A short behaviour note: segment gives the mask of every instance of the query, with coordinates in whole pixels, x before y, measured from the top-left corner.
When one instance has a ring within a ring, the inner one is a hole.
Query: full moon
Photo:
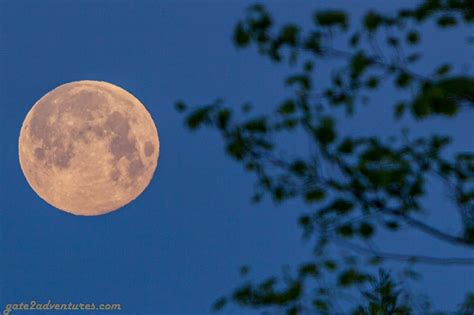
[[[142,103],[130,93],[115,85],[106,82],[94,81],[77,81],[61,85],[46,94],[37,101],[26,116],[20,132],[19,143],[19,159],[21,168],[31,188],[46,202],[59,209],[76,215],[91,216],[104,214],[116,210],[132,201],[142,193],[151,181],[157,165],[159,153],[159,141],[157,129],[150,115]]]

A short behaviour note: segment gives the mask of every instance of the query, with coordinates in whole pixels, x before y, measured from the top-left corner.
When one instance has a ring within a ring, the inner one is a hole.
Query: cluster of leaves
[[[474,4],[468,0],[426,0],[416,8],[400,10],[389,16],[371,10],[363,16],[360,25],[352,25],[349,16],[342,10],[323,10],[314,12],[312,30],[304,31],[296,24],[290,23],[277,27],[264,5],[251,6],[242,20],[236,24],[233,41],[238,48],[255,46],[261,55],[277,63],[288,63],[296,71],[285,79],[285,85],[293,94],[275,106],[272,112],[256,115],[248,103],[234,110],[219,100],[190,111],[185,103],[179,102],[175,105],[180,112],[186,112],[186,126],[192,130],[205,126],[218,130],[223,138],[227,153],[256,176],[254,201],[258,202],[266,195],[278,203],[295,198],[302,200],[309,210],[298,219],[306,237],[316,239],[315,262],[303,265],[297,274],[278,288],[276,277],[257,285],[248,284],[234,291],[232,299],[240,305],[256,307],[284,307],[288,314],[300,314],[306,309],[305,295],[310,287],[317,291],[309,304],[320,313],[331,312],[334,306],[327,286],[305,285],[306,278],[317,279],[324,270],[333,273],[337,288],[374,282],[374,278],[357,266],[328,259],[328,245],[346,244],[349,248],[362,250],[371,262],[380,263],[386,254],[358,244],[370,242],[380,229],[398,231],[401,226],[409,226],[437,239],[474,249],[474,155],[472,151],[445,154],[452,140],[446,135],[436,134],[412,139],[403,127],[390,137],[344,135],[340,129],[341,114],[348,119],[355,117],[358,104],[367,104],[374,90],[392,85],[405,100],[394,100],[393,109],[394,121],[408,119],[415,122],[436,117],[454,118],[464,110],[472,110],[474,103],[474,78],[468,74],[451,74],[451,65],[447,63],[436,65],[431,73],[416,73],[411,68],[421,57],[419,49],[423,24],[433,21],[440,28],[451,28],[462,23],[474,23]],[[417,218],[418,213],[431,211],[423,203],[429,183],[439,180],[453,198],[453,207],[459,211],[463,224],[459,234],[450,234]],[[409,307],[398,305],[393,283],[384,273],[370,293],[364,293],[369,306],[359,308],[359,314],[409,314]],[[315,88],[316,65],[328,59],[336,59],[343,65],[331,71],[331,85]],[[281,135],[293,134],[297,137],[306,136],[311,144],[311,152],[286,153],[282,148]],[[332,45],[334,36],[339,36],[348,44],[340,49]],[[410,255],[407,260],[415,263],[418,258]],[[220,300],[217,306],[223,306],[225,300]]]
[[[406,315],[410,314],[412,310],[408,302],[402,300],[403,296],[402,291],[387,273],[380,269],[378,278],[371,278],[370,281],[371,288],[363,292],[363,296],[365,297],[366,305],[358,306],[352,315],[379,314],[393,314]]]
[[[467,315],[474,314],[474,293],[471,293],[467,294],[464,302],[459,306],[459,310],[457,314],[458,315]]]

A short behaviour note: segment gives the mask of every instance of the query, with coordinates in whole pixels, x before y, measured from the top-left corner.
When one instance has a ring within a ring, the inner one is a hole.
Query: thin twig
[[[346,241],[338,240],[334,240],[340,245],[362,254],[371,254],[378,258],[382,258],[392,260],[408,262],[428,264],[441,265],[474,265],[474,258],[447,257],[435,257],[423,255],[412,255],[400,254],[388,252],[380,251],[368,248]]]

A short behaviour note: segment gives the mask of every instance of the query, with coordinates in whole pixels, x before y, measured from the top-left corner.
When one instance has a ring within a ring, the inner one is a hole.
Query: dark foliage
[[[427,0],[414,8],[404,9],[388,14],[372,11],[366,13],[359,23],[351,23],[349,14],[342,10],[320,10],[313,13],[313,29],[304,30],[296,24],[277,25],[263,5],[252,5],[236,26],[233,41],[238,48],[255,47],[260,54],[277,64],[288,63],[293,71],[283,82],[291,95],[277,104],[272,112],[254,116],[251,104],[244,104],[239,111],[219,100],[189,111],[183,102],[177,103],[177,109],[186,114],[186,125],[191,131],[204,126],[216,129],[222,136],[227,153],[256,176],[254,201],[258,202],[267,195],[278,204],[297,197],[308,206],[298,221],[305,238],[315,243],[314,259],[279,277],[273,277],[258,284],[246,283],[216,302],[215,309],[221,309],[229,301],[248,307],[283,310],[288,314],[335,314],[338,309],[352,308],[355,314],[409,314],[414,312],[409,302],[400,300],[403,294],[388,273],[382,272],[376,277],[372,275],[374,267],[392,259],[409,263],[474,264],[474,259],[406,255],[380,251],[370,246],[371,242],[381,230],[399,233],[402,227],[416,229],[439,241],[464,247],[470,256],[474,248],[474,154],[471,148],[450,154],[452,139],[441,131],[413,138],[401,122],[411,121],[413,125],[436,118],[455,119],[465,111],[474,110],[474,77],[467,71],[453,73],[454,64],[440,63],[424,73],[414,72],[414,66],[423,57],[419,45],[423,44],[423,26],[431,22],[441,31],[463,25],[471,26],[474,21],[474,2],[469,0]],[[345,119],[356,119],[358,107],[373,102],[371,95],[381,87],[397,89],[401,98],[397,100],[378,100],[392,108],[395,128],[389,138],[375,132],[369,136],[345,135],[340,129]],[[435,181],[440,182],[452,198],[452,209],[458,212],[462,223],[457,234],[446,232],[442,226],[434,226],[419,217],[420,213],[430,213],[424,202],[430,185]],[[293,135],[297,137],[306,136],[312,145],[310,152],[285,152],[279,137]],[[330,86],[314,85],[319,63],[335,59]],[[468,297],[459,312],[472,312],[472,295]],[[333,47],[333,37],[348,43],[342,47]],[[354,298],[346,298],[355,292],[363,299],[364,303],[356,303]],[[337,248],[351,249],[354,255],[338,254]],[[409,268],[404,274],[415,278],[416,274]]]

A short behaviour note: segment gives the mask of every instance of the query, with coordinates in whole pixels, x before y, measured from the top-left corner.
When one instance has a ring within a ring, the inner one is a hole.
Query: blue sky
[[[279,273],[282,265],[300,262],[309,256],[310,246],[301,242],[296,220],[298,213],[291,205],[276,207],[269,202],[254,207],[250,201],[253,179],[223,153],[222,143],[216,133],[205,131],[193,134],[183,128],[182,118],[173,108],[179,98],[198,105],[222,96],[229,104],[239,105],[249,100],[267,109],[287,94],[281,83],[287,69],[263,60],[253,51],[236,51],[230,40],[233,26],[247,5],[245,2],[183,1],[2,1],[0,13],[0,135],[1,139],[0,164],[0,305],[36,300],[40,302],[121,303],[124,308],[123,314],[206,314],[215,299],[239,283],[238,268],[245,264],[251,265],[257,277]],[[100,217],[77,217],[56,210],[42,201],[27,184],[18,162],[17,142],[22,121],[33,104],[44,94],[62,83],[84,79],[109,81],[130,91],[147,107],[156,122],[161,142],[161,156],[156,173],[149,187],[138,199],[119,211]],[[473,268],[422,267],[425,278],[418,287],[428,289],[437,307],[451,310],[474,283]],[[314,7],[303,2],[272,2],[269,7],[277,18],[310,23],[309,15]],[[460,255],[466,253],[457,249],[438,247],[417,234],[393,238],[394,249],[423,250]],[[472,115],[466,115],[455,122],[441,121],[441,127],[456,134],[458,145],[473,148]],[[472,53],[456,49],[459,37],[445,38],[449,44],[431,52],[431,62],[446,57],[467,62]],[[382,10],[395,6],[378,1],[347,1],[335,1],[332,6],[340,6],[357,13],[372,6]],[[380,108],[366,111],[364,121],[348,126],[358,130],[380,127]],[[443,223],[449,215],[440,211],[435,219]],[[435,192],[430,204],[439,206],[441,202]],[[438,35],[426,42],[436,43]],[[435,126],[426,124],[427,131]]]

